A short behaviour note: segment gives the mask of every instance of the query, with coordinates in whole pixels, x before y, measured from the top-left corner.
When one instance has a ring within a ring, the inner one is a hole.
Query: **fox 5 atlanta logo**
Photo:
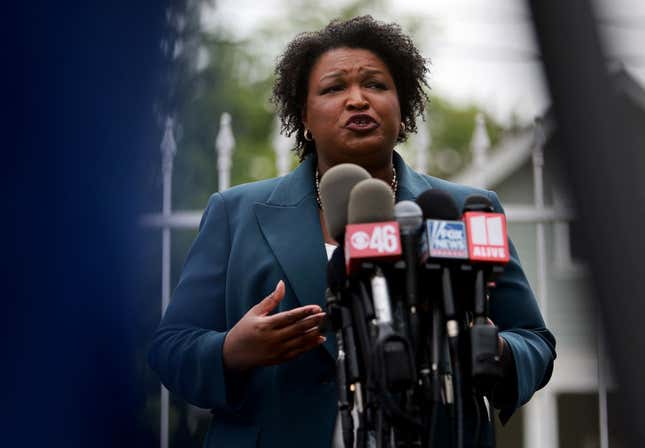
[[[463,258],[464,259],[468,258],[468,253],[465,224],[461,221],[450,221],[428,220],[427,225],[428,238],[430,242],[429,246],[430,256],[433,257]]]

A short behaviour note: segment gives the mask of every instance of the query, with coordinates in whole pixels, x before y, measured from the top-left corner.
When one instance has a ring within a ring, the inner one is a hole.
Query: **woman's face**
[[[371,51],[363,49],[337,48],[323,53],[314,64],[309,77],[307,97],[303,123],[310,131],[315,142],[319,159],[329,167],[339,163],[351,162],[366,165],[385,161],[389,163],[400,130],[401,116],[397,91],[391,74],[385,63]]]

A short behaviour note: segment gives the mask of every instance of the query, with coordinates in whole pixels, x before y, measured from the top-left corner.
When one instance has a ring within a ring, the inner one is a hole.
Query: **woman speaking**
[[[204,444],[208,447],[341,447],[335,432],[338,411],[335,378],[336,346],[318,331],[325,301],[327,250],[337,244],[327,232],[317,184],[328,169],[342,163],[355,163],[390,185],[397,201],[411,200],[432,187],[449,193],[461,210],[466,196],[476,193],[489,197],[498,212],[501,208],[495,194],[415,173],[393,149],[416,129],[416,118],[422,113],[427,99],[423,90],[428,67],[411,40],[394,24],[385,24],[366,16],[342,22],[334,21],[320,31],[301,34],[290,43],[277,63],[273,99],[279,110],[284,133],[295,134],[300,165],[285,177],[241,185],[211,196],[171,302],[156,333],[148,359],[169,389],[196,406],[212,409],[213,419]],[[504,421],[550,379],[555,353],[555,340],[545,326],[512,244],[511,259],[490,297],[490,316],[500,330],[500,352],[504,374],[493,395],[493,404],[500,409]],[[436,447],[450,430],[440,421],[437,426]],[[472,432],[466,408],[466,446],[472,446]],[[491,427],[482,429],[484,446],[492,444]]]

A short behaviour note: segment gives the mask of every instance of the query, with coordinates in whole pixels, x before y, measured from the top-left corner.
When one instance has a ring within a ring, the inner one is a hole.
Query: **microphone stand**
[[[470,346],[471,354],[470,359],[474,398],[477,405],[478,415],[478,427],[485,423],[485,419],[488,415],[484,406],[479,406],[479,400],[484,401],[484,397],[491,392],[493,387],[502,377],[502,373],[498,343],[498,328],[488,323],[488,306],[486,284],[487,271],[481,266],[475,266],[474,307],[474,321],[470,331]],[[477,431],[475,443],[479,443],[480,431]],[[489,276],[496,270],[494,266],[492,270],[488,272]]]
[[[326,291],[326,303],[328,312],[332,326],[336,333],[337,352],[336,367],[336,374],[338,393],[338,407],[340,416],[343,441],[345,447],[353,447],[354,443],[354,425],[351,413],[353,405],[353,395],[348,383],[347,362],[347,358],[345,350],[345,336],[344,332],[345,324],[343,317],[343,307],[336,294],[335,295],[328,288]]]
[[[452,288],[450,269],[444,266],[441,273],[441,278],[443,302],[443,308],[446,320],[446,331],[451,358],[454,382],[454,391],[456,422],[455,428],[456,436],[456,448],[463,448],[463,400],[462,391],[461,370],[459,358],[459,348],[458,344],[459,326],[457,319]]]
[[[360,359],[362,363],[362,377],[367,387],[363,388],[360,405],[357,410],[358,418],[358,425],[356,437],[357,443],[357,448],[368,448],[368,413],[372,411],[374,406],[372,399],[371,387],[369,375],[370,369],[370,361],[369,351],[372,344],[367,322],[374,318],[374,313],[364,284],[361,280],[358,284],[358,291],[351,291],[351,316],[358,338],[358,348],[357,350],[360,354]]]

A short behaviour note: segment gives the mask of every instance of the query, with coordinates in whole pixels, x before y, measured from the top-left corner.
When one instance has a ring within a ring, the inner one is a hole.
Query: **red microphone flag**
[[[401,257],[402,251],[400,241],[400,236],[399,225],[397,221],[354,224],[350,224],[346,226],[345,240],[345,256],[347,272],[352,273],[361,262],[374,260],[385,261],[395,260]]]
[[[466,224],[469,258],[471,261],[477,261],[499,263],[507,263],[510,258],[506,221],[505,215],[501,213],[465,212],[463,218]]]

